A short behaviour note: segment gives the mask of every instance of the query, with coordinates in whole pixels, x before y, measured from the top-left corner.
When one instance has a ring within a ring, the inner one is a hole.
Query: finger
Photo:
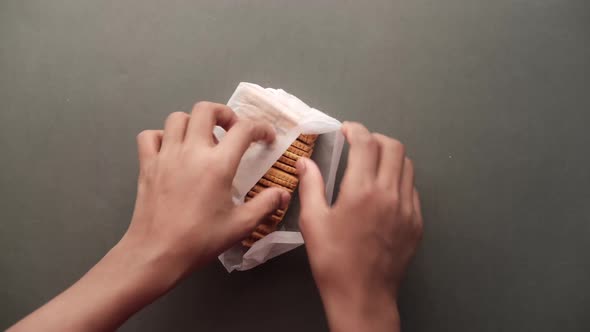
[[[163,132],[162,130],[144,130],[137,135],[138,155],[140,166],[141,167],[149,160],[150,160],[157,155],[160,149],[162,140]]]
[[[189,119],[189,115],[183,112],[174,112],[169,115],[166,120],[165,124],[163,137],[162,142],[162,149],[165,149],[175,144],[179,144],[183,142],[186,131],[187,126]]]
[[[414,169],[412,161],[408,158],[405,158],[403,164],[403,168],[400,188],[399,195],[401,203],[401,207],[402,211],[406,216],[411,217],[414,211],[413,203],[414,199]]]
[[[277,188],[268,188],[262,191],[251,200],[235,209],[236,213],[233,224],[231,227],[237,231],[236,236],[237,236],[236,240],[244,238],[250,234],[260,222],[264,220],[265,217],[270,215],[278,209],[286,209],[290,199],[290,194],[285,190]]]
[[[317,166],[312,160],[305,158],[299,158],[296,165],[299,178],[299,196],[301,208],[299,224],[304,237],[314,232],[315,222],[320,219],[321,214],[328,210],[329,208],[325,195],[324,182],[321,174]]]
[[[347,169],[345,175],[346,180],[358,185],[370,182],[376,178],[379,155],[379,146],[373,135],[361,124],[352,122],[345,122],[342,128],[342,130],[350,146]]]
[[[418,191],[414,188],[413,193],[413,200],[414,214],[416,218],[415,220],[421,227],[423,224],[423,219],[421,209],[421,204]]]
[[[186,135],[186,141],[207,144],[211,146],[215,145],[214,136],[212,136],[213,129],[217,125],[227,130],[229,130],[237,120],[237,117],[231,108],[226,105],[208,102],[198,102],[193,108]]]
[[[404,162],[405,152],[405,148],[400,142],[396,140],[381,134],[376,133],[372,134],[379,143],[380,151],[380,159],[377,180],[380,183],[384,185],[388,188],[393,188],[398,189],[402,178],[402,173]]]
[[[225,157],[225,161],[230,169],[235,172],[243,155],[252,142],[263,141],[270,143],[274,141],[275,137],[275,132],[273,128],[269,123],[260,121],[255,122],[247,119],[238,119],[238,120],[227,133],[222,141],[217,146],[218,148]]]

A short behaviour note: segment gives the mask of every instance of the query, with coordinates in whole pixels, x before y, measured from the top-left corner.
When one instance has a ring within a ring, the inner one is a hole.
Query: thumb
[[[285,190],[274,187],[263,190],[252,199],[246,203],[238,207],[236,210],[238,217],[234,219],[241,225],[236,226],[236,229],[241,231],[242,238],[249,235],[264,218],[270,215],[277,209],[286,209],[290,199],[290,194]]]
[[[296,165],[299,178],[299,196],[301,208],[300,219],[300,227],[304,237],[311,232],[319,218],[319,216],[329,209],[328,203],[326,201],[324,183],[322,176],[316,164],[311,160],[307,158],[299,158]]]

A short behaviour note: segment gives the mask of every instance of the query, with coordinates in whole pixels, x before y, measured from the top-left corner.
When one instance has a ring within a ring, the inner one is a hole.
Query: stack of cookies
[[[244,201],[248,201],[254,197],[263,190],[270,187],[278,187],[286,190],[291,193],[296,189],[298,182],[295,165],[300,156],[309,158],[312,154],[317,135],[300,135],[248,193]],[[247,247],[251,247],[254,243],[270,233],[276,230],[279,224],[283,219],[288,209],[283,210],[279,209],[264,220],[257,227],[249,237],[242,241],[243,246]]]

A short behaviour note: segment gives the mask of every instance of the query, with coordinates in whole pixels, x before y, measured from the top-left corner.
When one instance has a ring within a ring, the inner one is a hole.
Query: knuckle
[[[358,143],[363,145],[366,146],[377,144],[377,141],[373,135],[367,134],[363,134],[358,136]]]
[[[376,187],[370,186],[366,185],[368,186],[364,186],[358,189],[357,194],[361,199],[370,199],[374,196],[374,192],[378,189]]]
[[[376,190],[384,197],[388,197],[388,196],[392,190],[390,187],[390,184],[384,181],[378,181],[374,183],[375,189]]]
[[[245,120],[241,121],[241,126],[243,130],[249,133],[251,133],[255,131],[257,127],[255,122],[253,120],[247,119],[243,119]]]
[[[258,123],[258,125],[261,131],[266,132],[274,131],[274,129],[272,125],[267,121],[264,120],[264,121]]]
[[[356,142],[360,142],[364,138],[368,136],[372,136],[369,132],[367,128],[363,125],[357,122],[346,122],[344,125],[345,132],[347,137],[351,140]]]
[[[255,137],[260,129],[260,127],[257,123],[252,120],[248,119],[243,119],[245,120],[240,120],[237,125],[238,130],[242,132],[245,135],[249,137]]]
[[[151,130],[142,130],[141,132],[137,134],[136,139],[139,144],[141,142],[150,136],[151,134]]]
[[[403,205],[400,210],[401,217],[406,220],[411,220],[413,216],[413,210],[411,206],[407,205]]]
[[[389,145],[391,138],[387,136],[380,133],[378,133],[374,132],[376,133],[372,133],[372,135],[379,143],[385,147],[386,147]]]
[[[384,143],[385,144],[390,148],[398,148],[403,145],[400,141],[394,138],[388,136],[382,135]]]
[[[370,150],[371,151],[377,151],[379,148],[379,143],[377,139],[373,136],[371,135],[367,135],[364,141],[365,148]]]
[[[385,150],[390,151],[396,151],[400,152],[405,153],[405,148],[404,144],[400,141],[396,139],[382,134],[376,133],[375,132],[374,136],[383,146]]]
[[[403,143],[402,143],[398,140],[391,138],[391,144],[390,142],[391,148],[392,150],[397,151],[402,154],[405,154],[405,147]]]
[[[370,206],[380,201],[378,199],[380,196],[380,191],[378,188],[371,186],[364,186],[366,187],[359,188],[353,196],[352,199],[359,207]]]
[[[390,193],[387,200],[389,205],[396,208],[400,206],[400,197],[399,193],[395,192],[394,193]]]
[[[213,116],[213,118],[217,119],[222,110],[221,108],[211,106],[207,109]]]
[[[193,106],[193,112],[210,108],[211,104],[210,102],[206,101],[198,101],[200,102],[196,102]]]
[[[224,164],[218,164],[214,162],[209,162],[204,168],[204,172],[209,175],[210,179],[218,183],[231,183],[233,180],[233,175],[229,166],[227,166]]]
[[[353,130],[360,130],[365,131],[367,130],[365,126],[358,122],[354,121],[347,123],[347,127]]]
[[[183,112],[177,111],[169,114],[167,118],[167,121],[173,121],[183,119],[187,116],[187,114]]]
[[[272,194],[272,197],[269,198],[267,202],[267,210],[269,211],[273,211],[279,208],[281,200],[281,192],[277,190],[277,191]]]

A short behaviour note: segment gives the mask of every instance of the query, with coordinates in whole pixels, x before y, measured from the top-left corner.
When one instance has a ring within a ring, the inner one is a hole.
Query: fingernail
[[[306,163],[304,159],[307,159],[303,157],[300,157],[297,162],[296,165],[297,173],[298,175],[302,175],[305,173],[306,167]]]
[[[288,192],[284,191],[281,194],[280,210],[285,210],[288,206],[291,196]]]

